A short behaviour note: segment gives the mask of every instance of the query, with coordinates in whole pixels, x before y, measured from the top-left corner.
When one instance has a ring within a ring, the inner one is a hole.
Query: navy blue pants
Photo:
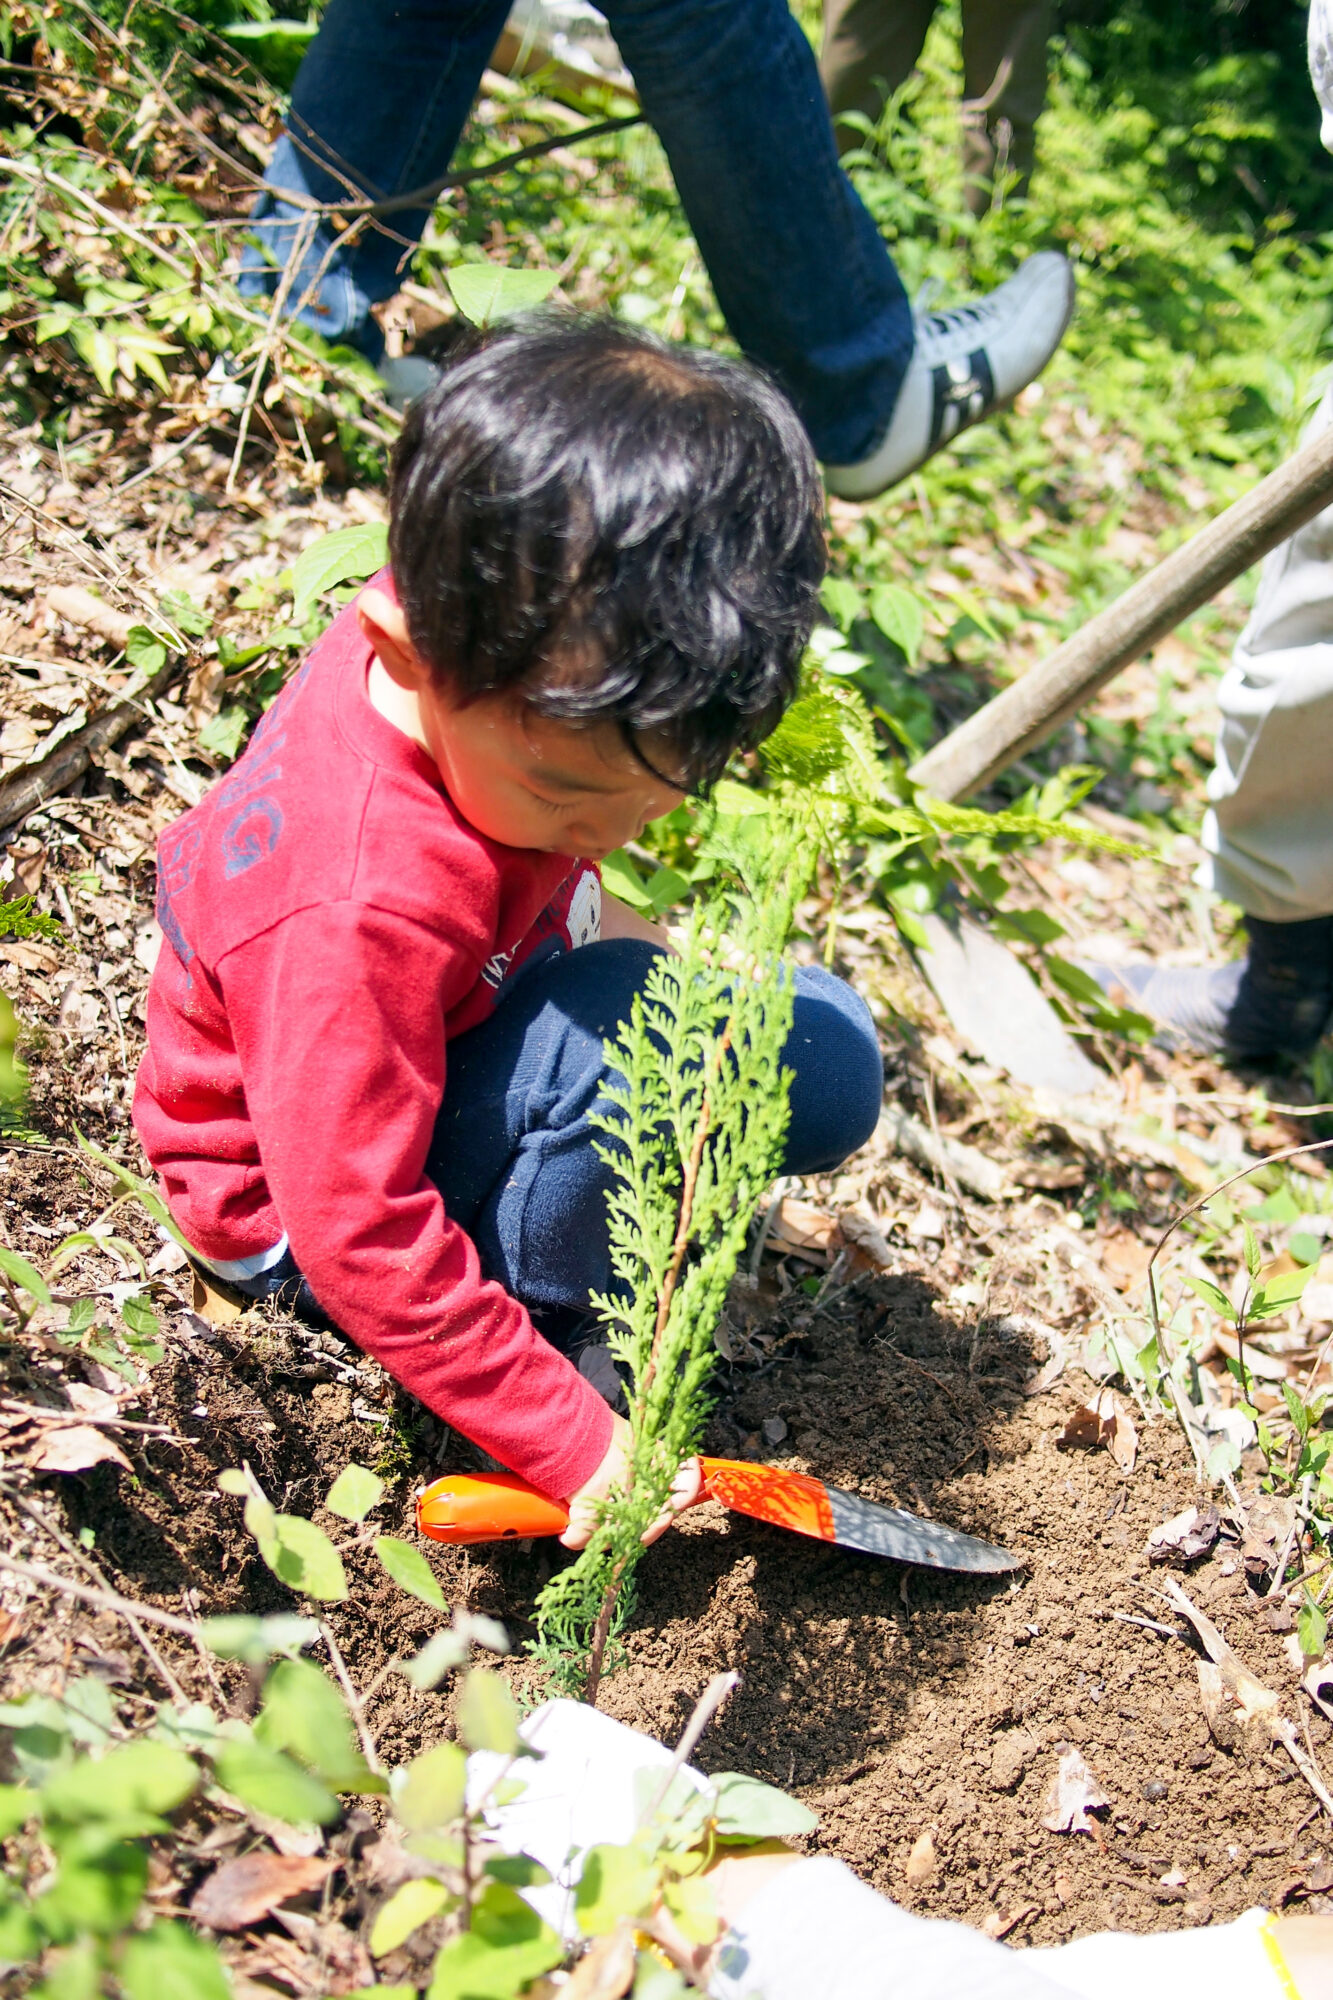
[[[476,1241],[484,1271],[535,1312],[540,1325],[558,1339],[566,1320],[587,1310],[589,1293],[611,1289],[605,1196],[614,1174],[595,1152],[589,1114],[598,1103],[606,1074],[603,1043],[627,1017],[655,956],[655,946],[636,940],[616,938],[552,957],[519,975],[488,1022],[449,1043],[446,1092],[426,1169],[451,1215]],[[805,1174],[832,1170],[867,1141],[878,1119],[883,1089],[882,1063],[873,1021],[864,1003],[846,983],[817,967],[795,972],[794,1021],[783,1059],[794,1075],[783,1172]],[[289,1255],[269,1272],[238,1287],[252,1298],[282,1293],[302,1312],[315,1304]]]
[[[779,378],[798,409],[821,460],[852,464],[874,450],[888,430],[915,339],[911,307],[879,231],[842,170],[813,51],[785,0],[604,0],[604,9],[667,155],[683,205],[724,315],[740,347]],[[412,190],[446,172],[511,0],[331,0],[294,85],[289,132],[278,140],[243,258],[242,293],[270,293],[296,247],[302,212],[281,198],[284,190],[336,204],[354,187],[376,198]],[[351,244],[324,218],[294,279],[293,302],[317,287],[302,316],[330,341],[352,343],[377,360],[384,340],[369,308],[394,292],[430,212],[395,212],[387,229],[371,229]]]

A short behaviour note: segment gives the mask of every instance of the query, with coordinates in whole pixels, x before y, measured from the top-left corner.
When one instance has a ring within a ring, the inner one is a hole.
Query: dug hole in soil
[[[1191,1648],[1110,1613],[1175,1622],[1144,1552],[1149,1531],[1199,1497],[1189,1456],[1175,1428],[1141,1422],[1138,1461],[1127,1476],[1105,1450],[1062,1449],[1059,1433],[1091,1388],[1073,1366],[1046,1392],[1024,1393],[1045,1356],[1020,1317],[966,1324],[942,1304],[967,1267],[946,1245],[935,1260],[823,1290],[738,1296],[747,1360],[727,1364],[706,1449],[785,1462],[870,1497],[930,1513],[1023,1555],[1016,1577],[966,1578],[847,1554],[707,1506],[690,1515],[646,1557],[622,1666],[604,1685],[600,1705],[623,1720],[671,1740],[711,1674],[736,1667],[744,1678],[697,1752],[703,1768],[748,1770],[802,1796],[821,1816],[813,1841],[909,1908],[963,1920],[1016,1943],[1055,1943],[1103,1926],[1142,1931],[1219,1920],[1296,1893],[1325,1908],[1315,1802],[1285,1757],[1220,1750],[1208,1736]],[[135,1472],[105,1466],[27,1488],[71,1540],[91,1529],[97,1563],[119,1591],[168,1610],[290,1610],[294,1600],[261,1563],[235,1500],[218,1495],[217,1472],[246,1459],[280,1509],[316,1515],[344,1546],[352,1591],[328,1616],[359,1688],[424,1642],[439,1620],[397,1588],[320,1504],[337,1470],[354,1459],[393,1481],[376,1526],[412,1537],[412,1494],[428,1477],[478,1464],[476,1455],[348,1345],[265,1308],[218,1327],[182,1302],[162,1315],[167,1352],[135,1399],[136,1416],[168,1433],[116,1432]],[[117,1619],[38,1596],[10,1621],[3,1684],[8,1694],[90,1669],[126,1687],[143,1686],[143,1664]],[[448,1600],[501,1617],[521,1647],[536,1592],[561,1554],[553,1542],[486,1550],[425,1546]],[[1185,1582],[1256,1674],[1281,1684],[1291,1667],[1235,1552],[1224,1540]],[[12,1151],[4,1159],[3,1197],[31,1231],[54,1236],[91,1205],[86,1169],[73,1158]],[[421,1696],[392,1674],[370,1701],[369,1719],[386,1762],[403,1761],[451,1730],[450,1693]],[[1077,1747],[1111,1802],[1092,1834],[1050,1832],[1041,1822],[1061,1752]],[[253,1700],[244,1674],[173,1646],[168,1656],[193,1698]],[[7,1502],[14,1554],[49,1560],[50,1544],[27,1513]],[[541,1672],[518,1651],[504,1668],[525,1700],[542,1698]],[[30,1398],[38,1381],[11,1367],[10,1395]],[[1316,1752],[1333,1733],[1319,1718],[1310,1725]]]

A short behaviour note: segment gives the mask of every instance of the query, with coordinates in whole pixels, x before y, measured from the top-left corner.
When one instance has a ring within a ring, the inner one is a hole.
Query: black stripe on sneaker
[[[930,444],[932,450],[949,440],[968,425],[978,420],[996,399],[993,376],[985,348],[981,348],[966,356],[933,369],[933,403]]]

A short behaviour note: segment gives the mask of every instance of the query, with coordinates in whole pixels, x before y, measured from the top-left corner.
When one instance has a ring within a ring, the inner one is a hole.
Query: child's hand
[[[590,1539],[596,1524],[598,1506],[615,1484],[623,1485],[628,1470],[631,1433],[628,1421],[618,1416],[613,1419],[614,1426],[612,1439],[604,1458],[594,1475],[571,1497],[569,1525],[559,1539],[562,1545],[573,1550],[582,1549]],[[666,1507],[641,1538],[646,1546],[653,1543],[669,1526],[674,1515],[698,1503],[702,1479],[699,1462],[696,1456],[685,1462],[675,1476]]]

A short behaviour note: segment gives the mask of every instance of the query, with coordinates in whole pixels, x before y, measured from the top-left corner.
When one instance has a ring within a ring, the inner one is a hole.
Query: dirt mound
[[[712,1673],[735,1666],[744,1681],[701,1746],[706,1768],[745,1768],[799,1794],[821,1814],[815,1842],[904,1903],[1028,1941],[1053,1943],[1096,1927],[1173,1928],[1305,1892],[1322,1856],[1301,1840],[1313,1800],[1288,1761],[1219,1750],[1207,1734],[1188,1645],[1110,1614],[1174,1623],[1144,1554],[1148,1532],[1195,1498],[1193,1471],[1178,1434],[1163,1422],[1143,1427],[1135,1469],[1125,1475],[1105,1450],[1062,1449],[1059,1433],[1089,1387],[1076,1372],[1034,1397],[1023,1390],[1040,1358],[1030,1337],[1003,1319],[981,1337],[942,1306],[939,1266],[751,1307],[748,1349],[766,1358],[728,1367],[707,1447],[721,1454],[766,1455],[1007,1544],[1027,1562],[1015,1578],[963,1578],[841,1553],[707,1506],[685,1522],[646,1561],[621,1668],[604,1686],[603,1704],[620,1718],[670,1738]],[[217,1472],[246,1459],[281,1509],[312,1514],[348,1459],[371,1466],[393,1482],[387,1528],[410,1536],[413,1489],[428,1475],[477,1463],[476,1455],[344,1343],[267,1312],[215,1327],[182,1306],[164,1317],[166,1356],[149,1374],[135,1417],[162,1430],[117,1432],[135,1474],[106,1466],[35,1489],[36,1504],[76,1548],[84,1542],[115,1589],[167,1610],[279,1610],[293,1601],[260,1561],[236,1501],[217,1493]],[[391,1584],[354,1535],[324,1514],[344,1545],[352,1598],[328,1614],[386,1759],[400,1761],[451,1728],[449,1695],[419,1696],[385,1666],[419,1647],[438,1620]],[[49,1686],[74,1663],[100,1659],[129,1684],[150,1685],[118,1619],[40,1598],[19,1610],[6,1652],[7,1687]],[[429,1549],[447,1597],[504,1618],[517,1641],[529,1636],[532,1600],[560,1552],[540,1542],[496,1551]],[[1282,1679],[1281,1644],[1225,1539],[1186,1582],[1258,1675]],[[1052,1833],[1041,1824],[1061,1751],[1077,1747],[1112,1802],[1093,1835]],[[81,1167],[48,1158],[36,1161],[31,1197],[54,1216],[80,1193]],[[215,1700],[202,1661],[184,1646],[168,1654],[187,1692]],[[13,1550],[49,1560],[50,1540],[16,1511]],[[213,1667],[231,1703],[253,1698],[243,1668]],[[527,1698],[541,1697],[540,1671],[519,1655],[508,1669]],[[27,1159],[12,1153],[10,1191],[27,1179]],[[51,1372],[35,1359],[28,1392]],[[1315,1748],[1333,1733],[1316,1719]]]

